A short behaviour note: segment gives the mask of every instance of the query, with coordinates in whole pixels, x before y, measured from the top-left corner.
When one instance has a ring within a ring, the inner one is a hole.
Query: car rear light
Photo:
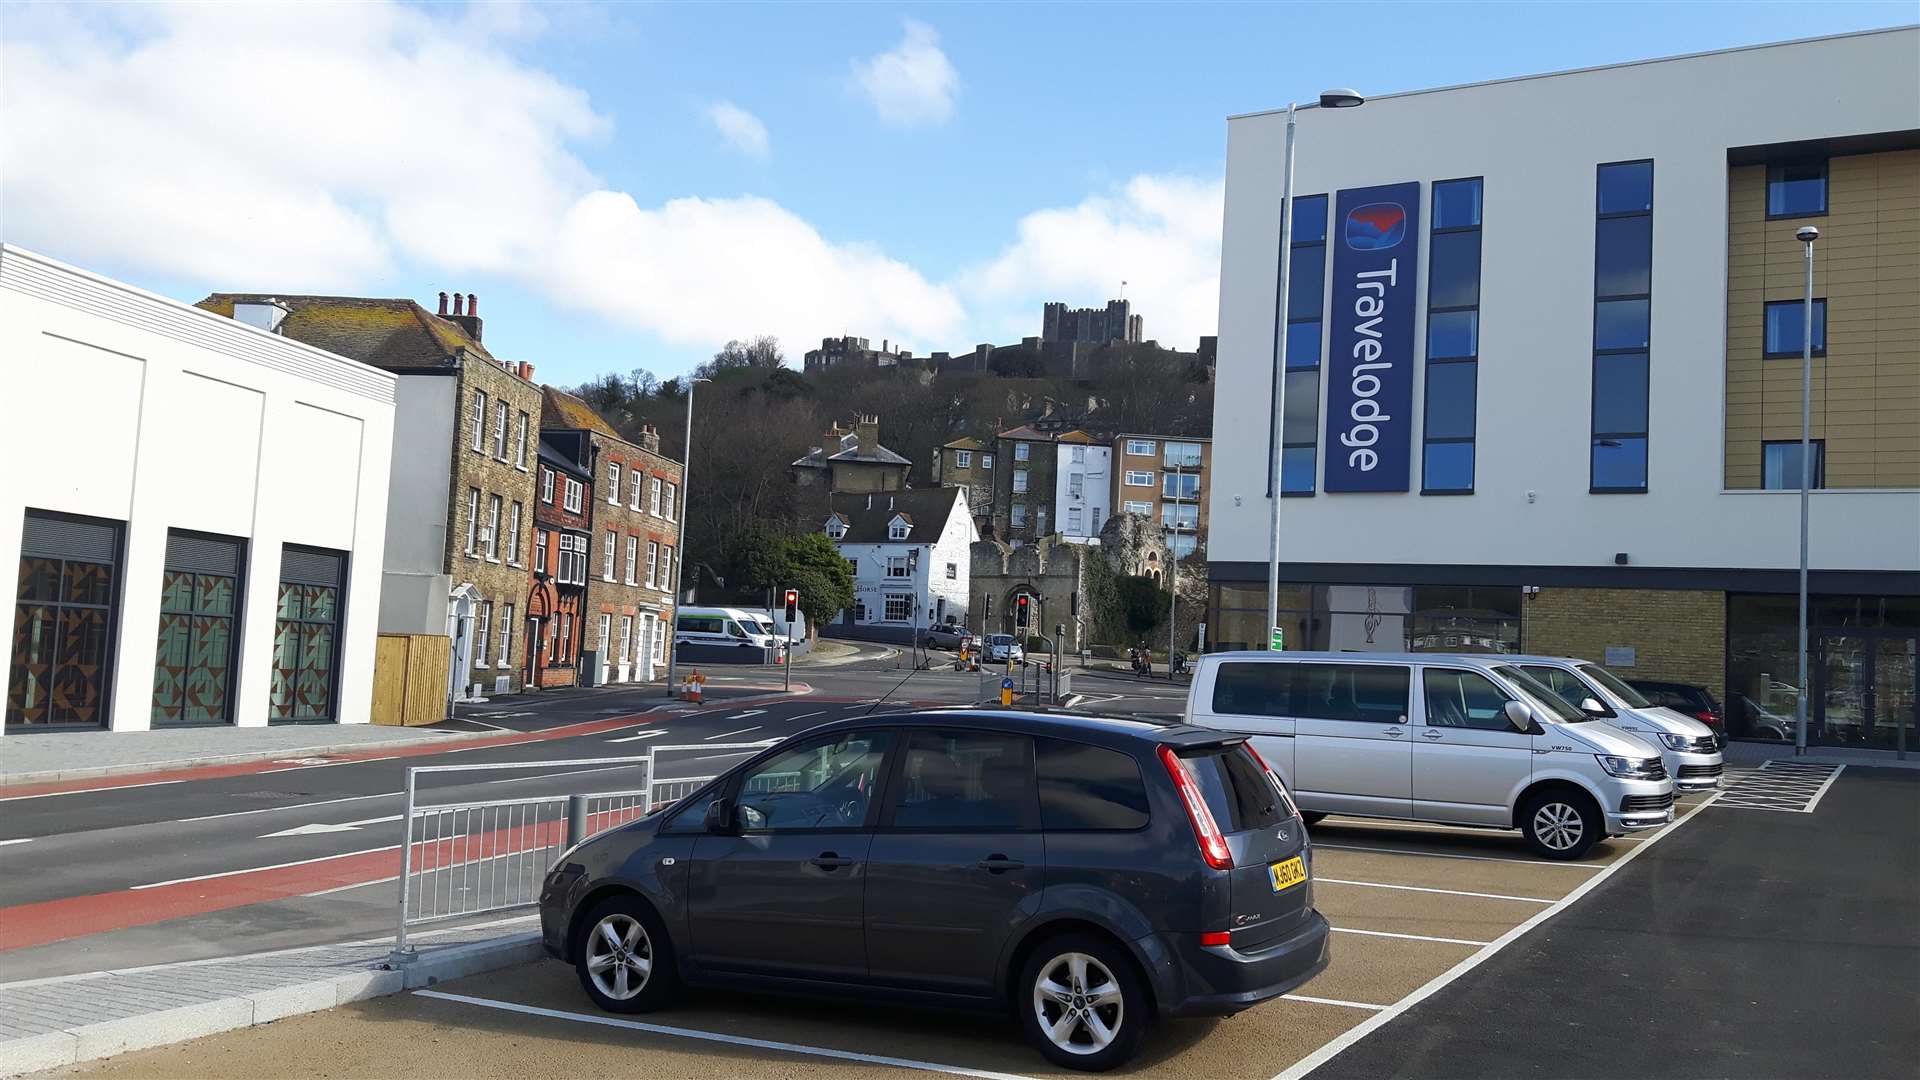
[[[1224,931],[1216,931],[1214,932],[1203,932],[1200,936],[1200,942],[1202,946],[1225,946],[1230,944],[1230,932]]]
[[[1213,869],[1231,869],[1233,865],[1231,853],[1224,836],[1212,815],[1187,764],[1178,757],[1170,747],[1163,745],[1158,748],[1158,755],[1179,791],[1205,861]]]
[[[1291,815],[1296,818],[1301,817],[1297,807],[1293,801],[1283,782],[1272,768],[1266,764],[1250,741],[1242,744],[1258,766],[1265,774],[1281,797]]]

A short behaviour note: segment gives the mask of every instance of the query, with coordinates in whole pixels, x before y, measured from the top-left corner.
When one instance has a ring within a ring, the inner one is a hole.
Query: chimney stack
[[[643,424],[640,435],[640,446],[644,450],[656,453],[660,453],[660,436],[656,427],[651,424]]]
[[[438,316],[445,317],[449,315],[448,305],[449,299],[449,295],[445,290],[438,293]]]
[[[442,315],[459,325],[476,343],[482,341],[482,321],[478,315],[477,295],[469,293],[465,294],[455,291],[452,295],[452,314],[446,313],[444,301],[446,294],[442,294]]]
[[[453,294],[453,303],[452,314],[456,316],[464,315],[462,294],[457,292]]]
[[[878,415],[860,414],[857,419],[855,428],[858,444],[861,448],[869,450],[876,449],[880,446],[879,432],[880,421]]]
[[[474,317],[478,316],[477,294],[468,293],[467,298],[468,314]]]

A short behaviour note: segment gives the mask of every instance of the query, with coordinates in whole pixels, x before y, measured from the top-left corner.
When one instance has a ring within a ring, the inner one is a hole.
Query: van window
[[[1523,665],[1522,670],[1545,686],[1564,702],[1578,709],[1582,701],[1591,698],[1600,702],[1606,715],[1614,715],[1613,710],[1605,708],[1605,703],[1599,695],[1573,674],[1562,669],[1537,665]]]
[[[1268,662],[1221,663],[1216,673],[1212,701],[1212,711],[1216,714],[1262,716],[1289,716],[1291,672],[1298,665]]]
[[[1610,671],[1596,664],[1577,665],[1580,672],[1624,703],[1628,708],[1637,709],[1652,707],[1652,703],[1633,687],[1621,680]]]
[[[678,627],[681,631],[691,633],[709,633],[716,634],[723,633],[723,619],[717,616],[697,615],[680,615],[678,623]]]
[[[1504,714],[1504,706],[1510,696],[1478,672],[1429,668],[1424,673],[1427,726],[1512,731],[1512,726]]]
[[[729,620],[726,623],[726,633],[732,637],[741,638],[747,636],[745,631],[735,621]]]
[[[1514,683],[1529,696],[1536,699],[1560,721],[1570,723],[1590,721],[1595,718],[1568,704],[1536,679],[1512,665],[1501,665],[1492,669],[1498,674]]]
[[[1191,771],[1214,819],[1229,833],[1278,825],[1289,816],[1277,790],[1251,756],[1243,743],[1179,755]],[[1288,665],[1268,664],[1247,666],[1283,667]]]
[[[1057,739],[1041,737],[1034,739],[1042,824],[1048,831],[1127,830],[1142,828],[1149,820],[1147,794],[1136,761],[1126,753]]]
[[[1298,718],[1368,722],[1387,724],[1404,723],[1408,711],[1410,670],[1404,666],[1347,664],[1285,664],[1295,670],[1291,698],[1292,715]]]

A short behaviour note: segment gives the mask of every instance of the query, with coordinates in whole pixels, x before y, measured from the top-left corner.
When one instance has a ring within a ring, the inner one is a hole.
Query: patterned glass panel
[[[54,601],[58,598],[61,567],[60,560],[44,558],[22,558],[18,597],[22,600]]]
[[[53,629],[56,617],[56,608],[38,605],[24,605],[18,608],[11,650],[11,677],[7,707],[7,722],[35,724],[50,722],[49,703],[50,681],[54,649]]]
[[[117,526],[43,517],[30,511],[26,517],[10,655],[5,721],[9,725],[104,725],[107,717],[115,568],[108,553],[118,548]],[[63,551],[77,543],[89,552],[70,559],[63,557]]]
[[[335,586],[285,583],[281,585],[281,616],[277,629],[272,718],[280,720],[316,720],[333,719],[335,706],[333,695],[337,657],[337,632],[339,589]]]
[[[112,567],[105,564],[78,562],[65,562],[64,567],[64,585],[62,601],[70,603],[105,605],[111,602]]]

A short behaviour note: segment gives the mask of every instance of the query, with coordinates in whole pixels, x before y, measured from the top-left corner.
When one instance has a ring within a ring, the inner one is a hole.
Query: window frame
[[[521,471],[527,471],[527,440],[530,415],[527,411],[519,411],[517,416],[515,440],[515,467]]]
[[[488,396],[483,390],[474,389],[471,393],[469,416],[473,431],[470,448],[473,452],[485,453],[487,402]]]
[[[619,507],[621,503],[621,479],[622,467],[620,462],[616,460],[609,460],[608,465],[608,483],[607,504]]]
[[[1125,442],[1124,452],[1130,456],[1155,456],[1157,452],[1157,440],[1141,439],[1133,439],[1129,438]]]
[[[624,565],[623,580],[626,585],[637,586],[641,583],[638,576],[638,545],[639,539],[637,535],[631,534],[625,537],[624,552]]]
[[[1441,664],[1421,665],[1418,698],[1421,710],[1420,720],[1422,726],[1439,731],[1475,731],[1497,733],[1504,732],[1522,737],[1504,718],[1496,727],[1477,727],[1470,723],[1457,725],[1435,724],[1429,702],[1431,691],[1428,680],[1436,673],[1455,676],[1472,676],[1478,678],[1502,697],[1502,709],[1507,701],[1522,700],[1486,673],[1472,668],[1455,668]],[[1549,688],[1556,698],[1561,696]]]
[[[477,558],[480,503],[480,490],[476,487],[469,488],[467,524],[464,555],[469,558]]]
[[[504,398],[496,398],[494,413],[493,448],[492,456],[495,460],[506,461],[507,434],[509,406]]]
[[[1017,441],[1014,444],[1014,451],[1013,460],[1023,462],[1031,460],[1031,452],[1029,442]]]
[[[502,496],[496,493],[489,493],[487,502],[488,512],[487,539],[485,546],[485,561],[497,563],[500,561],[500,521],[503,504]]]
[[[1784,487],[1771,486],[1767,482],[1768,467],[1767,450],[1773,447],[1784,447],[1799,448],[1801,440],[1796,438],[1788,440],[1762,440],[1761,490],[1780,491],[1799,491],[1798,477],[1793,478],[1794,482]],[[1826,488],[1825,461],[1826,438],[1809,439],[1810,450],[1813,455],[1813,475],[1809,490],[1822,490]]]
[[[189,660],[182,674],[183,699],[180,708],[182,719],[168,719],[158,715],[160,706],[150,701],[151,725],[153,729],[229,725],[235,721],[241,638],[240,629],[246,609],[246,587],[249,571],[249,543],[247,539],[193,530],[169,528],[163,550],[162,585],[158,607],[160,631],[164,632],[168,615],[186,616]],[[201,636],[201,619],[224,619],[229,639],[225,659],[223,701],[219,717],[186,719],[185,684],[195,666],[191,660],[193,641]],[[174,564],[173,540],[175,536],[215,542],[233,549],[236,569],[229,575]],[[230,579],[233,592],[228,613],[210,612],[201,606],[198,577],[222,577]],[[167,607],[166,575],[184,573],[196,579],[192,585],[193,602],[187,611]],[[22,599],[15,603],[60,607],[92,607],[97,605],[59,600],[49,603]],[[66,725],[23,725],[15,730],[56,729]],[[117,599],[118,571],[124,568],[116,564],[113,598]],[[109,663],[101,665],[109,679],[113,668]],[[161,651],[157,643],[156,671]],[[109,649],[113,637],[109,631]]]
[[[891,795],[889,781],[902,741],[900,729],[888,725],[824,733],[814,739],[772,748],[763,756],[755,759],[723,781],[721,787],[709,789],[715,798],[725,798],[737,808],[740,804],[742,787],[756,770],[786,754],[817,750],[823,741],[831,745],[845,739],[864,737],[884,740],[873,792],[861,822],[847,825],[830,825],[784,829],[740,827],[737,833],[742,836],[785,834],[844,833],[868,832],[875,829],[880,809]],[[689,807],[664,827],[664,831],[679,832],[680,818],[714,800],[700,801],[701,793],[696,793]],[[689,827],[696,832],[702,831],[703,825],[696,823]]]
[[[551,535],[549,531],[536,528],[534,545],[533,572],[540,574],[548,574],[549,556],[548,547]]]
[[[1787,359],[1799,360],[1803,358],[1802,348],[1789,351],[1774,351],[1769,348],[1770,330],[1769,316],[1776,309],[1804,309],[1807,300],[1803,297],[1799,299],[1767,301],[1763,302],[1762,335],[1762,360]],[[1817,317],[1818,339],[1811,352],[1813,358],[1823,358],[1827,355],[1828,333],[1828,297],[1816,296],[1813,300]],[[1797,329],[1804,335],[1805,331],[1805,312],[1796,312],[1799,316]]]
[[[968,450],[956,450],[954,454],[954,464],[956,468],[965,469],[972,469],[972,451]]]
[[[584,501],[584,484],[570,476],[565,478],[565,484],[563,500],[563,507],[567,512],[576,514],[583,513]]]
[[[882,593],[882,622],[909,622],[914,616],[914,597],[909,593]],[[905,609],[898,615],[893,614],[896,604],[902,605]]]
[[[602,580],[608,582],[616,581],[616,567],[618,532],[610,529],[605,531],[606,540],[602,563]]]
[[[678,486],[675,482],[668,480],[663,480],[663,510],[662,517],[669,522],[676,520],[676,509]]]
[[[511,503],[509,511],[506,554],[505,558],[507,565],[517,567],[522,566],[519,538],[520,530],[523,519],[523,504],[516,500]]]
[[[1765,219],[1769,221],[1821,217],[1829,216],[1831,208],[1831,156],[1814,159],[1810,158],[1769,162],[1766,167],[1763,197],[1766,210]],[[1816,211],[1774,213],[1772,209],[1773,201],[1772,195],[1777,171],[1792,167],[1804,167],[1817,162],[1820,168],[1821,176],[1821,208]]]
[[[511,667],[512,641],[516,634],[515,621],[515,603],[508,602],[503,605],[504,612],[499,627],[499,646],[496,668],[506,669]]]
[[[540,477],[540,497],[542,502],[549,505],[554,503],[555,484],[553,471],[542,466],[539,471]]]
[[[1155,487],[1154,472],[1149,470],[1125,470],[1123,486],[1150,488]]]
[[[1154,503],[1150,501],[1130,500],[1123,500],[1123,512],[1134,513],[1151,516],[1154,512]]]
[[[1286,326],[1279,328],[1282,334],[1291,335],[1294,327],[1311,324],[1317,328],[1317,345],[1312,363],[1297,363],[1290,348],[1282,379],[1293,373],[1311,373],[1314,385],[1312,395],[1315,407],[1310,438],[1287,440],[1285,414],[1269,421],[1267,496],[1271,498],[1277,488],[1282,497],[1313,497],[1318,493],[1320,428],[1323,421],[1319,404],[1324,388],[1324,361],[1327,345],[1325,325],[1330,271],[1327,264],[1329,225],[1334,201],[1327,192],[1294,196],[1287,210],[1295,216],[1291,248],[1287,253],[1287,286],[1289,298]],[[1306,315],[1290,301],[1296,279],[1296,262],[1305,261],[1307,249],[1312,249],[1320,261],[1320,293],[1316,308]],[[1286,488],[1286,451],[1290,450],[1310,450],[1313,459],[1306,471],[1306,486],[1290,490]],[[1320,229],[1318,239],[1299,240],[1298,226],[1303,202],[1319,204]],[[1273,475],[1272,448],[1276,440],[1281,448],[1279,475]]]
[[[645,588],[657,590],[658,569],[660,550],[660,545],[657,541],[649,539],[647,547],[647,572],[645,580]]]
[[[1026,493],[1031,490],[1029,470],[1022,468],[1015,468],[1013,472],[1010,490],[1013,493]]]
[[[1644,164],[1649,168],[1650,202],[1657,202],[1657,173],[1654,158],[1642,158],[1597,163],[1595,167],[1594,232],[1596,247],[1592,302],[1592,330],[1590,360],[1590,385],[1589,494],[1646,494],[1651,488],[1651,395],[1653,350],[1651,335],[1655,231],[1650,223],[1648,231],[1648,291],[1644,293],[1620,294],[1601,294],[1598,273],[1598,242],[1602,221],[1643,216],[1652,221],[1656,208],[1601,212],[1602,172],[1608,168]],[[1644,353],[1647,358],[1646,390],[1642,403],[1642,425],[1639,431],[1600,430],[1597,426],[1599,397],[1599,356]],[[1601,304],[1618,302],[1645,302],[1648,309],[1648,329],[1646,343],[1633,347],[1601,347],[1599,341]],[[1644,483],[1638,485],[1600,485],[1597,474],[1597,452],[1604,440],[1626,441],[1640,440]]]
[[[1482,298],[1480,294],[1484,278],[1484,223],[1486,211],[1484,174],[1434,181],[1429,186],[1429,248],[1431,252],[1435,236],[1473,233],[1477,241],[1475,299],[1474,304],[1433,306],[1435,283],[1429,272],[1425,333],[1420,341],[1423,357],[1421,417],[1422,421],[1421,472],[1421,496],[1473,495],[1477,485],[1478,367],[1480,356]],[[1472,365],[1474,380],[1474,420],[1472,433],[1465,436],[1431,437],[1431,372],[1434,366]],[[1435,358],[1431,353],[1434,316],[1471,312],[1473,317],[1473,343],[1470,355]],[[1436,445],[1466,445],[1472,447],[1473,460],[1464,487],[1437,487],[1430,480],[1428,448]],[[1478,184],[1478,220],[1472,225],[1438,226],[1441,187],[1459,184]]]

